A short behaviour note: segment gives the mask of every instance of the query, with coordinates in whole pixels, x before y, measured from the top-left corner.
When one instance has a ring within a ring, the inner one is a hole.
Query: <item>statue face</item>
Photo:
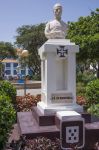
[[[54,8],[54,14],[56,19],[61,19],[62,11],[62,7],[60,6],[58,6]]]

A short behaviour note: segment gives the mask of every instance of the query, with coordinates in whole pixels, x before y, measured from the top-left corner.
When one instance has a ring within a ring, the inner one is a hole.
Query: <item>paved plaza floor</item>
[[[41,89],[26,89],[26,94],[30,93],[30,95],[34,95],[41,94]],[[17,96],[24,96],[24,89],[20,89],[18,90],[17,91]]]

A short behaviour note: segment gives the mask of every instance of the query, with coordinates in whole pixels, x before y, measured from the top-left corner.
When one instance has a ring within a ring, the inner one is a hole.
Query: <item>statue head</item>
[[[62,11],[62,7],[61,4],[57,3],[56,3],[53,8],[53,12],[54,12],[55,19],[60,20],[61,20]]]
[[[55,19],[47,23],[45,29],[45,36],[49,39],[65,39],[67,28],[67,24],[63,21],[61,21],[62,9],[62,8],[61,4],[57,3],[56,3],[53,8]]]

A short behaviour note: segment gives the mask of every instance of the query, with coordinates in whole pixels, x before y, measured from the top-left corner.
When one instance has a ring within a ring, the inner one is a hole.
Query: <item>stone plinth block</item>
[[[39,110],[42,111],[43,111],[44,115],[49,112],[50,115],[50,109],[53,113],[54,112],[61,110],[72,110],[79,111],[81,108],[81,112],[82,111],[81,107],[76,104],[76,53],[79,52],[79,46],[74,43],[70,42],[70,40],[64,39],[50,39],[42,45],[39,49],[38,52],[40,56],[41,60],[41,78],[42,82],[41,89],[41,102],[36,106],[41,109]]]

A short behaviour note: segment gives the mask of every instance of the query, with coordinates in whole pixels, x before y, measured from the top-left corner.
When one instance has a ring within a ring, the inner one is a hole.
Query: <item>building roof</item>
[[[18,60],[14,59],[5,59],[1,62],[6,63],[18,63]]]

